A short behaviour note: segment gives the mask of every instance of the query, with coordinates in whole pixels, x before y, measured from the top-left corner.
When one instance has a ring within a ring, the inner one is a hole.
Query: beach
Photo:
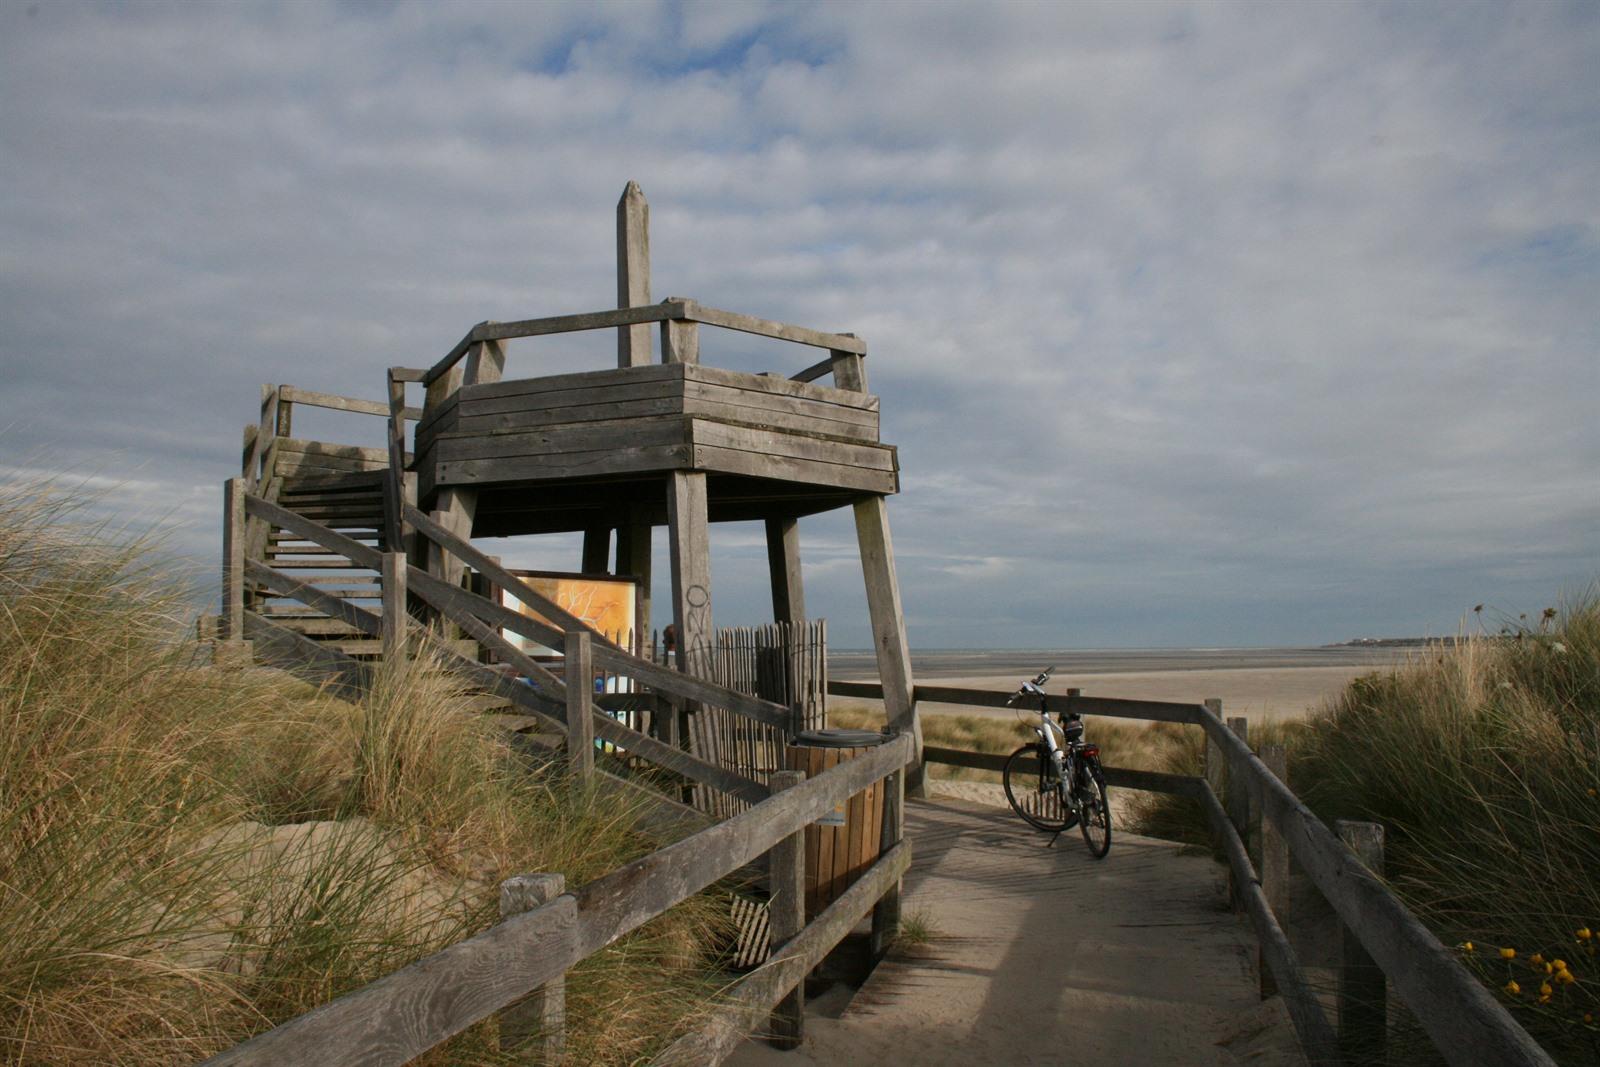
[[[1047,666],[1057,667],[1045,691],[1057,695],[1076,687],[1089,696],[1195,703],[1211,698],[1221,699],[1225,714],[1257,720],[1299,716],[1339,693],[1353,677],[1403,663],[1424,650],[1371,647],[1335,646],[1330,647],[1245,649],[1228,648],[1075,650],[932,650],[912,655],[913,677],[918,684],[1009,691]],[[839,650],[829,654],[830,678],[842,681],[876,681],[877,671],[871,651]],[[1010,710],[920,701],[921,714],[1012,715]],[[835,702],[875,705],[874,701],[835,697]]]

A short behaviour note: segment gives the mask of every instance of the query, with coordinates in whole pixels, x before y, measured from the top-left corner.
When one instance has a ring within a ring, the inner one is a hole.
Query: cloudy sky
[[[1369,634],[1453,633],[1474,604],[1530,612],[1600,577],[1600,11],[1594,4],[1192,5],[1124,4],[79,4],[3,1],[0,30],[0,476],[55,469],[120,488],[171,526],[171,546],[208,571],[215,562],[221,480],[238,471],[238,440],[264,380],[379,399],[386,365],[430,365],[475,322],[600,309],[614,304],[614,202],[631,177],[651,199],[655,298],[670,296],[865,337],[886,440],[900,447],[904,491],[890,506],[911,640],[916,648],[1315,644]],[[852,525],[837,515],[802,521],[808,605],[843,647],[868,641]],[[714,594],[720,624],[765,621],[764,552],[758,528],[729,525],[714,532]],[[614,365],[611,334],[580,343],[512,345],[510,376]],[[705,340],[707,363],[794,372],[809,356],[730,334]],[[492,546],[515,562],[576,569],[575,539]],[[380,444],[377,419],[328,423],[327,438]]]

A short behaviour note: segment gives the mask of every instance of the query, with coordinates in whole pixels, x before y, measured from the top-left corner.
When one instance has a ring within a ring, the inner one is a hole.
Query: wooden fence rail
[[[1337,835],[1318,819],[1249,746],[1238,728],[1223,723],[1219,701],[1191,704],[1109,699],[1075,695],[1051,698],[1051,710],[1198,725],[1207,736],[1207,774],[1196,777],[1105,767],[1108,785],[1189,796],[1201,804],[1226,856],[1236,899],[1254,925],[1265,964],[1290,1013],[1303,1047],[1313,1063],[1336,1063],[1353,1042],[1346,1025],[1352,1018],[1383,1018],[1354,994],[1340,998],[1340,1033],[1335,1032],[1307,984],[1272,902],[1286,899],[1287,885],[1264,879],[1251,862],[1245,838],[1252,823],[1252,805],[1261,820],[1259,851],[1266,858],[1279,847],[1287,850],[1334,909],[1367,960],[1379,970],[1419,1020],[1437,1049],[1453,1067],[1553,1067],[1554,1062],[1507,1010],[1404,905]],[[1007,707],[1011,693],[917,685],[914,691],[916,701],[991,707]],[[922,751],[926,761],[1000,771],[1007,757],[928,746]],[[883,688],[875,683],[829,681],[830,695],[881,699]],[[1219,765],[1226,764],[1232,784],[1225,802],[1217,794]],[[1273,880],[1286,877],[1288,864],[1269,858]],[[1358,1035],[1355,1040],[1379,1041],[1382,1035]]]
[[[339,1067],[402,1064],[565,973],[573,965],[760,856],[874,781],[898,773],[913,752],[909,737],[897,736],[855,759],[845,761],[817,777],[776,794],[739,815],[635,861],[539,908],[514,916],[477,935],[255,1037],[206,1061],[215,1067],[303,1062]],[[904,870],[908,847],[888,848],[855,898],[845,897],[806,928],[812,936],[780,947],[780,964],[759,988],[781,998],[803,980],[806,969],[787,960],[810,959],[835,932],[840,938]]]

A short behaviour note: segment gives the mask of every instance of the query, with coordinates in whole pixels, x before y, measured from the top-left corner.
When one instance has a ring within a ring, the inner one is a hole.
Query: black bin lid
[[[837,748],[858,748],[875,746],[883,743],[889,739],[889,735],[869,730],[836,728],[830,729],[803,731],[797,734],[793,743],[796,747]]]

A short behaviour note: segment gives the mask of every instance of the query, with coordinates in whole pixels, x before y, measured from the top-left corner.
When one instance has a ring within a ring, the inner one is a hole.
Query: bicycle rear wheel
[[[1042,744],[1023,745],[1008,758],[1002,773],[1004,790],[1009,804],[1022,819],[1039,830],[1050,832],[1060,832],[1070,828],[1078,819],[1063,801],[1057,782],[1052,775],[1048,751]],[[1029,767],[1030,761],[1037,766]]]
[[[1082,818],[1079,823],[1086,844],[1092,856],[1098,860],[1108,853],[1111,841],[1111,814],[1103,774],[1097,762],[1092,764],[1085,761],[1079,765],[1077,790],[1081,803]]]

